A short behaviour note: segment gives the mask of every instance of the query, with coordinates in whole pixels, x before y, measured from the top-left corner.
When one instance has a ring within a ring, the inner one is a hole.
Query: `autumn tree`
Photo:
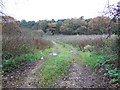
[[[103,16],[100,16],[96,17],[92,19],[88,22],[88,26],[90,31],[95,34],[102,34],[107,32],[107,28],[109,28],[107,26],[109,25],[110,19],[111,18]]]
[[[60,29],[61,33],[66,34],[83,34],[81,33],[82,31],[87,29],[86,26],[87,26],[87,22],[85,20],[81,19],[67,19],[69,20],[65,20],[62,24]]]
[[[13,18],[14,17],[8,16],[2,16],[2,35],[5,36],[20,36],[21,34],[21,29],[20,29],[18,21]]]
[[[88,32],[87,27],[87,22],[83,19],[79,19],[77,20],[78,22],[79,27],[77,28],[75,32],[78,34],[87,34],[87,30]]]
[[[73,19],[67,19],[69,20],[65,20],[62,24],[60,30],[61,33],[64,34],[73,34],[74,32],[73,28],[71,27],[76,27],[72,25],[74,24],[75,25],[73,22]]]

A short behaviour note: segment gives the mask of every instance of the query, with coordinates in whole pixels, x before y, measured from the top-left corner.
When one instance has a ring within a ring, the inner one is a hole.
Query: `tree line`
[[[94,18],[86,19],[85,20],[83,16],[82,16],[79,18],[64,19],[60,19],[56,21],[54,19],[50,20],[40,20],[36,22],[34,21],[28,21],[28,22],[25,20],[23,20],[19,21],[20,25],[20,27],[25,28],[29,28],[33,30],[40,30],[40,29],[44,31],[45,33],[50,30],[51,29],[51,34],[52,33],[57,34],[72,35],[75,35],[80,34],[78,35],[85,34],[85,35],[92,34],[107,34],[108,32],[108,27],[110,22],[112,23],[111,26],[111,28],[112,34],[116,34],[118,30],[118,27],[117,29],[118,23],[116,22],[111,22],[111,18],[110,18],[106,16],[98,16]],[[54,27],[55,28],[50,29],[52,28],[50,27]],[[51,24],[51,25],[48,24],[52,23]]]

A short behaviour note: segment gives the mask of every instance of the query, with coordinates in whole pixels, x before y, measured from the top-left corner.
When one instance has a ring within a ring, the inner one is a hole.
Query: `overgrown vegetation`
[[[55,50],[47,49],[43,52],[45,54],[37,54],[36,50],[39,50],[47,48],[51,46],[50,42],[40,37],[42,36],[37,32],[37,35],[36,33],[36,29],[35,31],[27,30],[20,30],[19,28],[20,32],[13,36],[11,35],[8,36],[3,34],[3,52],[2,56],[3,62],[3,69],[2,73],[5,74],[9,72],[13,71],[18,68],[18,69],[23,67],[22,66],[28,62],[34,61],[35,59],[43,57],[47,57],[49,59],[42,65],[42,69],[43,71],[37,73],[41,75],[40,81],[38,87],[45,87],[49,86],[50,83],[55,81],[56,79],[61,78],[58,76],[64,75],[69,66],[70,66],[71,62],[72,56],[70,52],[66,52],[67,50],[60,49],[62,50],[60,50],[62,53],[56,56],[50,58],[44,55],[46,55]],[[47,36],[45,37],[50,39],[48,40],[52,40],[54,37],[57,43],[59,43],[65,47],[65,43],[70,44],[78,48],[79,54],[82,58],[82,60],[83,64],[90,66],[90,67],[95,69],[110,77],[111,81],[115,83],[117,85],[119,82],[119,70],[116,65],[117,63],[118,58],[116,57],[113,57],[113,55],[116,55],[117,56],[117,52],[116,37],[114,34],[110,39],[106,40],[107,35],[74,35],[72,36],[58,35],[56,36]],[[67,59],[70,58],[71,58],[71,59]]]
[[[21,56],[16,56],[15,58],[11,58],[6,60],[7,59],[3,59],[2,64],[3,65],[2,70],[2,74],[6,75],[8,73],[12,71],[12,72],[22,68],[27,64],[31,62],[34,63],[38,60],[37,59],[41,58],[42,56],[43,55],[39,53],[38,55],[38,52],[34,53],[36,52],[33,53],[28,53],[20,55]]]
[[[117,36],[111,36],[111,38],[107,39],[106,38],[107,36],[91,35],[92,36],[86,35],[88,36],[83,35],[85,36],[54,36],[55,39],[56,37],[56,39],[66,43],[71,44],[76,47],[77,47],[79,52],[78,52],[80,56],[81,54],[82,59],[79,61],[82,61],[83,65],[86,65],[92,68],[93,68],[94,71],[96,71],[96,73],[100,73],[101,75],[105,75],[110,79],[110,83],[114,84],[118,87],[119,87],[120,75],[120,71],[118,67],[119,63],[117,62],[119,62],[118,55],[119,46],[117,44]],[[52,36],[51,38],[53,38]]]
[[[79,56],[82,56],[80,60],[83,64],[88,66],[92,68],[98,73],[105,75],[110,79],[110,83],[115,85],[116,87],[120,87],[120,67],[119,63],[120,55],[120,46],[119,48],[120,40],[120,27],[118,26],[120,22],[119,16],[120,12],[120,2],[118,2],[118,5],[113,8],[114,5],[108,6],[110,10],[106,13],[108,13],[110,17],[102,16],[98,16],[94,18],[86,19],[85,20],[83,16],[79,18],[65,19],[55,21],[54,19],[50,20],[51,21],[45,20],[39,20],[38,22],[32,21],[28,21],[24,20],[20,21],[15,20],[13,17],[7,16],[6,17],[2,10],[0,13],[1,14],[5,16],[0,16],[2,19],[0,24],[2,24],[2,54],[1,52],[2,60],[2,65],[0,65],[0,69],[2,67],[1,73],[5,75],[6,75],[12,71],[14,71],[21,68],[26,64],[33,62],[42,57],[46,57],[48,60],[42,66],[42,71],[37,73],[41,76],[38,87],[52,87],[48,85],[50,84],[49,83],[53,82],[57,79],[59,79],[61,75],[65,75],[68,68],[71,64],[72,58],[73,58],[70,52],[68,52],[68,44],[72,44],[73,46],[77,47]],[[59,47],[61,52],[58,56],[50,57],[48,54],[55,50],[49,49],[45,49],[51,47],[51,43],[48,41],[42,38],[44,34],[49,32],[53,34],[50,35],[59,34],[64,34],[64,35],[49,37],[52,38],[56,38],[56,42],[63,44]],[[100,35],[103,34],[109,34],[109,36],[113,34],[119,35],[118,36],[114,36],[114,35],[110,38],[106,40],[107,36],[105,35]],[[0,0],[0,7],[4,7],[2,0]],[[25,29],[25,28],[30,30],[22,30]],[[78,57],[77,56],[77,61],[79,61]],[[99,34],[97,35],[91,35],[93,34]],[[69,36],[71,35],[77,35],[75,36]],[[66,47],[66,48],[63,49],[62,47]],[[68,36],[63,36],[65,35],[70,35]],[[58,42],[58,40],[60,41],[62,42]],[[67,43],[67,47],[66,44],[65,43]],[[43,50],[45,51],[40,51]]]
[[[35,34],[37,33],[31,32],[33,33],[28,32],[30,33],[25,32],[22,30],[21,29],[18,24],[15,20],[15,19],[11,17],[5,17],[7,16],[3,17],[3,22],[4,20],[3,24],[2,35],[3,35],[2,42],[2,66],[1,64],[3,74],[7,74],[5,73],[10,72],[20,67],[21,69],[23,65],[23,63],[25,63],[32,60],[32,59],[39,58],[37,54],[35,54],[36,52],[36,50],[42,50],[51,46],[51,43],[48,41],[42,38],[38,35]],[[41,56],[40,54],[39,56]],[[33,34],[35,35],[32,35]]]

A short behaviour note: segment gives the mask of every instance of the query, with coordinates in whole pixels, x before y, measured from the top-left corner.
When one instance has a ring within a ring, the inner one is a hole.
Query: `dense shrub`
[[[42,38],[41,37],[40,35],[36,35],[37,34],[33,32],[33,33],[31,32],[31,34],[26,32],[24,32],[21,28],[20,30],[19,24],[17,24],[14,18],[10,17],[3,17],[6,19],[3,21],[2,36],[3,36],[2,39],[2,62],[3,72],[5,73],[9,71],[11,71],[16,68],[18,68],[17,65],[18,67],[21,63],[25,63],[25,62],[30,60],[27,60],[32,58],[30,57],[29,58],[25,56],[26,57],[21,57],[27,54],[32,54],[31,56],[34,56],[34,54],[36,50],[37,49],[41,50],[42,48],[42,50],[51,46],[50,42]],[[31,35],[33,34],[34,34],[35,35]]]
[[[21,34],[21,30],[19,26],[19,24],[13,17],[9,16],[2,16],[2,35],[5,36],[20,36]]]
[[[3,66],[3,70],[6,70],[7,72],[6,68],[9,69],[11,69],[8,71],[12,70],[13,68],[10,67],[14,67],[12,66],[17,65],[24,62],[28,61],[27,58],[23,58],[25,59],[21,62],[22,61],[18,58],[16,60],[16,57],[21,57],[21,55],[27,54],[30,53],[34,54],[35,50],[37,49],[42,50],[46,48],[50,47],[51,43],[50,42],[46,40],[41,38],[42,37],[28,37],[22,36],[24,37],[20,36],[22,37],[17,38],[19,37],[13,38],[12,37],[6,38],[4,36],[2,46],[2,52]],[[7,63],[3,63],[7,61],[8,61]]]

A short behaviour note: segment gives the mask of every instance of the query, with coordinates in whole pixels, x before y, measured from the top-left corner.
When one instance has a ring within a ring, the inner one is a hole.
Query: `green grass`
[[[99,55],[95,53],[87,52],[83,52],[81,51],[78,53],[82,56],[82,60],[81,58],[83,64],[88,64],[91,68],[95,67],[98,62],[98,59],[104,55]]]
[[[92,68],[94,68],[98,62],[98,60],[99,58],[104,56],[105,55],[98,54],[94,52],[88,52],[90,51],[86,52],[78,51],[77,52],[78,55],[71,55],[73,54],[69,51],[74,50],[75,50],[78,48],[70,44],[67,44],[64,42],[54,39],[55,41],[55,43],[56,41],[58,45],[57,46],[55,44],[51,49],[47,49],[43,52],[44,56],[45,57],[49,59],[45,62],[46,63],[41,66],[43,67],[38,70],[37,71],[40,76],[41,76],[39,82],[38,87],[42,88],[49,87],[53,87],[52,84],[53,82],[54,84],[55,80],[57,80],[61,78],[63,76],[67,75],[68,68],[69,68],[72,63],[73,58],[77,63],[81,63],[81,61],[83,65],[88,65]],[[50,53],[55,51],[55,47],[56,49],[57,47],[58,46],[60,53],[58,55],[54,56],[49,56],[49,52]]]
[[[93,72],[94,70],[97,71],[102,71],[100,70],[104,71],[101,73],[108,76],[106,77],[110,77],[110,82],[117,83],[119,82],[120,84],[120,71],[118,67],[117,69],[117,64],[118,60],[117,56],[115,56],[119,48],[118,47],[116,43],[116,37],[111,37],[111,38],[106,40],[106,39],[102,38],[104,39],[92,39],[88,40],[84,38],[77,37],[77,36],[73,38],[73,36],[64,36],[60,37],[57,36],[53,38],[56,38],[55,41],[63,46],[72,45],[72,47],[76,48],[78,51],[78,56],[76,57],[75,58],[77,62],[78,63],[82,63],[83,65],[87,65],[91,68],[92,68]],[[93,51],[92,52],[82,51],[84,50],[82,45],[87,45],[91,44],[91,42],[94,47],[95,47]],[[87,38],[89,39],[89,37]],[[68,43],[70,44],[67,44]]]
[[[8,60],[2,60],[2,72],[1,70],[2,74],[5,74],[9,72],[13,71],[17,69],[22,68],[21,64],[24,62],[34,62],[38,59],[42,57],[43,55],[41,51],[35,51],[34,53],[30,53],[24,54],[21,55],[16,57],[13,59],[12,58]]]
[[[48,50],[47,48],[43,53],[47,56],[46,57],[49,59],[45,62],[46,63],[42,65],[41,71],[40,73],[40,69],[35,72],[38,72],[39,76],[40,74],[41,76],[38,87],[41,87],[39,88],[44,87],[44,88],[47,87],[53,87],[51,86],[53,82],[54,84],[54,81],[60,78],[62,77],[60,76],[65,76],[67,73],[69,67],[70,67],[72,60],[73,56],[72,58],[72,53],[70,52],[68,48],[63,48],[63,46],[61,45],[57,45],[59,49],[60,54],[59,54],[55,56],[49,56],[49,53],[54,51],[56,46],[55,44],[54,47]]]
[[[43,78],[41,78],[39,86],[41,87],[45,87],[49,85],[49,83],[50,83],[59,78],[60,76],[65,74],[66,72],[67,74],[67,70],[69,66],[70,68],[70,61],[69,61],[65,59],[60,59],[57,55],[56,57],[49,59],[43,66],[44,70],[43,68],[42,77]]]

